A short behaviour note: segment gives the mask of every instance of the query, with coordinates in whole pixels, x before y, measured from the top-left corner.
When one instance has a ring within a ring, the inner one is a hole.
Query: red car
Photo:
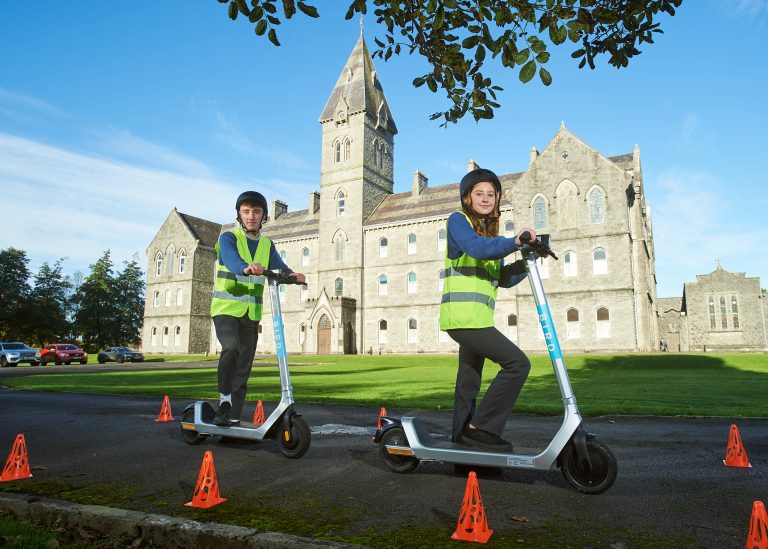
[[[57,366],[63,363],[68,365],[72,362],[78,362],[85,365],[89,359],[87,353],[75,345],[71,344],[53,344],[44,346],[40,351],[40,362],[44,366],[53,361]]]

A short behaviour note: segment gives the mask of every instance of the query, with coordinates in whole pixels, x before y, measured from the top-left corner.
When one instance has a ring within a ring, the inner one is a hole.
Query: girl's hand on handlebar
[[[294,272],[289,275],[289,276],[295,278],[297,283],[300,284],[306,284],[305,274]]]
[[[517,246],[519,247],[523,245],[520,239],[520,236],[526,233],[526,232],[530,234],[530,239],[527,243],[535,242],[537,237],[536,238],[536,233],[534,229],[530,228],[523,228],[518,235],[515,240]]]
[[[262,275],[265,269],[260,263],[254,263],[248,265],[243,269],[243,273],[247,275],[253,275],[258,276]]]

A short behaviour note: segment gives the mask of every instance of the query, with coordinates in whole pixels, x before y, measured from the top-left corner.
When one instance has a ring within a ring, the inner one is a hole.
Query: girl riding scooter
[[[461,210],[450,215],[447,224],[448,241],[445,265],[443,293],[440,308],[440,328],[459,344],[459,361],[455,392],[452,433],[452,440],[480,449],[494,451],[512,451],[512,444],[500,436],[530,371],[530,362],[525,353],[495,328],[494,315],[497,287],[510,288],[527,277],[523,260],[503,265],[503,258],[517,250],[522,244],[519,238],[498,236],[500,210],[501,184],[495,172],[479,168],[468,172],[460,182]],[[476,398],[480,389],[483,365],[486,357],[502,367],[476,408]],[[536,241],[535,230],[525,227],[519,234],[530,233],[532,242]]]

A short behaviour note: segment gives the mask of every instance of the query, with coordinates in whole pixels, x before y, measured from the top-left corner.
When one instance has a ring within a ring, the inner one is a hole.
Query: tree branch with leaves
[[[607,63],[617,68],[626,68],[631,59],[641,53],[640,46],[654,43],[654,35],[664,32],[655,17],[665,14],[673,17],[683,0],[353,0],[346,13],[345,19],[367,13],[370,4],[377,21],[386,29],[382,38],[374,38],[377,48],[372,55],[386,61],[402,52],[415,53],[425,58],[433,69],[413,80],[415,87],[425,86],[434,93],[441,89],[449,102],[446,110],[433,113],[430,120],[442,119],[442,124],[455,123],[469,113],[475,120],[490,119],[499,107],[498,94],[503,88],[495,84],[485,68],[494,61],[506,69],[517,71],[520,82],[528,83],[538,74],[540,81],[548,87],[554,79],[545,66],[550,59],[550,48],[569,43],[576,45],[570,56],[578,61],[580,68],[594,68],[597,57],[607,56]],[[285,20],[291,19],[299,11],[311,18],[320,17],[317,9],[306,1],[286,0],[217,0],[228,5],[229,17],[234,20],[240,15],[247,17],[258,36],[266,35],[275,46],[280,46],[276,28]]]

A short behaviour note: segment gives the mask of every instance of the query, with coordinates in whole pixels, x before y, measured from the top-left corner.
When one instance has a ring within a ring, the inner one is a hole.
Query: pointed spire
[[[363,37],[364,31],[364,18],[362,14],[360,17],[359,23],[360,29],[360,36]]]
[[[349,115],[364,112],[381,127],[395,135],[398,131],[391,113],[362,33],[341,73],[319,119],[322,124],[332,121],[340,122],[348,119]]]

